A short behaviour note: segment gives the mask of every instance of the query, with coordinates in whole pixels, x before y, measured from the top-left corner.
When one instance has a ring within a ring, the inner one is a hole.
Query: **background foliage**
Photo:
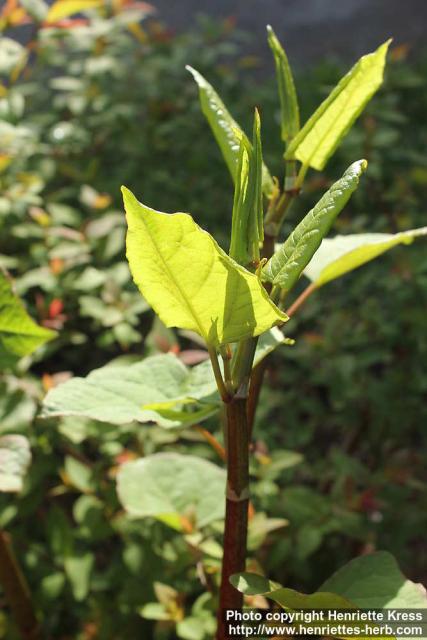
[[[71,374],[82,375],[116,357],[134,358],[171,350],[190,363],[201,357],[198,345],[161,327],[132,283],[124,255],[124,222],[118,189],[123,183],[161,211],[189,211],[221,241],[229,235],[232,189],[228,173],[199,109],[195,86],[184,67],[193,63],[219,90],[235,116],[249,131],[253,105],[262,106],[264,155],[274,174],[282,175],[277,97],[273,79],[260,77],[255,59],[239,57],[239,44],[246,36],[234,31],[232,23],[202,22],[196,31],[177,37],[156,21],[137,23],[149,8],[145,3],[116,3],[111,15],[93,14],[48,26],[29,22],[27,46],[9,42],[10,30],[0,41],[0,265],[8,269],[33,318],[60,336],[0,375],[0,435],[21,433],[30,437],[33,462],[21,496],[0,495],[0,526],[13,533],[15,546],[40,608],[45,612],[46,633],[58,638],[178,637],[199,640],[212,636],[213,604],[208,591],[218,574],[221,551],[217,526],[194,531],[190,520],[180,533],[155,520],[128,520],[119,507],[113,482],[120,464],[139,455],[172,450],[215,460],[215,454],[194,428],[180,432],[132,423],[121,427],[69,417],[59,420],[37,418],[41,397],[51,387]],[[319,291],[288,326],[296,345],[276,352],[255,427],[255,460],[252,471],[255,510],[250,532],[251,567],[261,565],[271,578],[307,591],[317,588],[331,572],[355,554],[382,547],[394,553],[411,579],[427,580],[427,554],[423,540],[427,524],[426,434],[427,348],[425,317],[427,298],[427,255],[421,242],[409,251],[399,250]],[[323,178],[309,176],[304,195],[290,213],[285,230],[289,230],[351,161],[362,156],[370,160],[366,180],[336,224],[336,232],[395,231],[425,225],[424,199],[427,181],[427,98],[425,64],[406,61],[408,51],[402,46],[393,49],[386,84],[330,163]],[[326,63],[297,77],[304,120],[343,73],[337,65]],[[2,26],[6,30],[32,18],[2,11]],[[0,612],[0,637],[15,638],[12,623]],[[21,2],[32,15],[38,3]]]

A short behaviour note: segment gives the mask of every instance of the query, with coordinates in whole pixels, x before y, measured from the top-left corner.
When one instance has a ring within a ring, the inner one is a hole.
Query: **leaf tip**
[[[350,174],[358,176],[362,175],[367,169],[368,165],[368,161],[365,159],[361,159],[352,163],[346,172],[346,174]]]
[[[121,187],[121,191],[123,199],[123,201],[126,207],[126,204],[130,199],[135,197],[133,193],[126,186],[122,185]]]
[[[188,65],[185,65],[185,69],[192,75],[195,81],[199,84],[200,76],[200,75],[197,70],[190,65],[186,64]]]

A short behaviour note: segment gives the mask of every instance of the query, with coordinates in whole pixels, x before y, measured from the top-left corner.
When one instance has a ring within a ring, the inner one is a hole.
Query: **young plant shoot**
[[[276,586],[252,574],[246,574],[248,513],[254,509],[250,502],[249,463],[252,426],[267,360],[266,355],[286,340],[281,330],[312,292],[328,282],[364,264],[398,244],[406,244],[427,231],[423,228],[393,235],[379,233],[325,238],[354,192],[361,186],[369,162],[356,158],[349,167],[343,167],[334,182],[282,243],[278,244],[284,217],[300,192],[309,169],[321,171],[373,95],[381,87],[389,40],[363,58],[348,72],[302,127],[300,121],[298,98],[288,58],[272,28],[268,26],[268,39],[276,66],[283,160],[281,175],[275,178],[263,162],[261,117],[255,108],[252,136],[244,133],[210,83],[195,69],[188,67],[198,86],[201,105],[234,182],[234,199],[230,206],[230,241],[228,253],[186,213],[162,213],[142,203],[144,193],[134,195],[126,186],[122,189],[127,222],[126,255],[137,287],[165,326],[194,332],[205,344],[211,360],[189,369],[171,354],[154,356],[143,363],[102,367],[85,378],[72,379],[47,393],[44,415],[74,415],[121,424],[127,421],[152,422],[168,427],[187,427],[222,412],[224,448],[208,430],[200,430],[225,460],[226,473],[218,466],[194,457],[171,453],[149,455],[122,465],[117,478],[119,499],[129,515],[155,518],[177,531],[188,530],[188,507],[193,506],[192,530],[199,531],[212,522],[224,519],[222,571],[215,574],[213,591],[217,600],[217,640],[228,638],[224,614],[225,609],[242,609],[244,594],[261,593],[288,609],[303,595]],[[322,600],[322,606],[333,606],[337,597],[346,596],[336,575],[326,588],[332,601]],[[371,559],[376,568],[386,566],[390,574],[397,571],[387,555]],[[298,297],[292,292],[303,277],[312,282]],[[359,570],[368,573],[367,558],[352,567],[352,580]],[[164,475],[165,468],[174,469],[173,480]],[[225,506],[221,501],[225,486]]]

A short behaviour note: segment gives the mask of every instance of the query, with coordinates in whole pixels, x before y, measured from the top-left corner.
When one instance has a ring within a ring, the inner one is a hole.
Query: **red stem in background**
[[[29,589],[24,576],[18,564],[11,545],[9,535],[0,530],[0,584],[2,585],[7,602],[15,619],[16,624],[24,640],[41,640],[40,628],[35,613]]]

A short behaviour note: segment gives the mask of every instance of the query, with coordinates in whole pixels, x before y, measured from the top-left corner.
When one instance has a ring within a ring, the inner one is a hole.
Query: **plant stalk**
[[[0,583],[3,588],[6,599],[21,635],[24,640],[41,640],[40,629],[31,598],[30,592],[24,576],[18,564],[10,542],[10,537],[4,532],[0,530]]]
[[[231,401],[225,404],[227,421],[226,430],[227,478],[225,527],[224,532],[222,569],[219,606],[217,620],[218,624],[216,640],[224,640],[228,637],[224,617],[226,609],[242,609],[243,603],[243,595],[230,584],[230,578],[233,574],[245,571],[249,497],[249,445],[247,415],[247,398],[236,395]]]
[[[275,251],[275,245],[284,217],[289,210],[293,202],[299,194],[309,167],[306,165],[301,166],[299,173],[295,176],[295,166],[293,162],[286,164],[285,188],[280,197],[272,201],[266,216],[264,224],[265,233],[262,254],[263,257],[270,259]],[[270,358],[267,356],[253,369],[250,380],[248,403],[247,404],[249,440],[251,440],[254,421],[257,407],[266,369]],[[269,292],[272,286],[268,283],[265,283],[265,287]],[[292,315],[289,311],[294,312],[298,307],[287,311],[288,316]],[[301,302],[302,304],[312,291],[310,291]]]
[[[317,288],[314,283],[309,284],[303,291],[286,311],[286,314],[290,317],[292,317],[300,307],[304,304],[307,299]]]

